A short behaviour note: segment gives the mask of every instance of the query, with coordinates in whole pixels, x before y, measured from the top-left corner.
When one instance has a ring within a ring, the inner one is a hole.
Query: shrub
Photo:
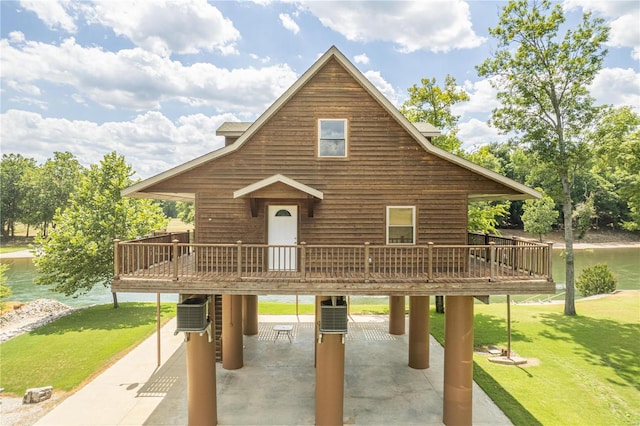
[[[591,267],[585,268],[580,275],[576,283],[576,287],[584,297],[598,294],[611,293],[616,289],[617,281],[617,277],[610,270],[607,265],[602,262]]]

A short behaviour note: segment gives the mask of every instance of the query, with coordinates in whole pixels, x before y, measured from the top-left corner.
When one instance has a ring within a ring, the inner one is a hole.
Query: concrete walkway
[[[218,363],[217,374],[218,422],[225,425],[314,425],[314,320],[312,316],[260,316],[259,335],[244,337],[244,367],[237,370],[224,370]],[[344,424],[375,425],[442,425],[443,366],[444,358],[443,348],[432,339],[430,369],[416,370],[407,367],[408,336],[389,336],[387,316],[352,316],[346,341]],[[185,345],[183,334],[174,337],[175,319],[162,329],[162,365],[156,369],[156,335],[152,336],[113,366],[59,405],[39,421],[37,425],[186,425],[187,418]],[[504,425],[512,423],[474,383],[473,422],[478,425]],[[289,324],[293,326],[291,344],[284,335],[274,342],[276,334],[273,330],[274,324]]]

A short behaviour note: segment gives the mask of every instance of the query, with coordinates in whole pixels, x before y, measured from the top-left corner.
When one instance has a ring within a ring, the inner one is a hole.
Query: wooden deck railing
[[[151,240],[115,241],[114,278],[181,279],[203,280],[208,279],[237,280],[267,278],[276,276],[304,280],[343,278],[354,280],[416,280],[436,281],[440,279],[470,279],[495,281],[504,280],[546,279],[551,282],[551,244],[542,244],[530,241],[503,239],[511,244],[491,241],[487,244],[449,245],[439,245],[433,244],[404,246],[363,244],[359,245],[315,245],[303,243],[291,246],[237,243],[233,244],[196,244],[174,239],[170,243]]]

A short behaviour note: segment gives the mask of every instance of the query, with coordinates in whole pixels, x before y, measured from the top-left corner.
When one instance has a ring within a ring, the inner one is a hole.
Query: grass
[[[121,303],[119,309],[113,309],[112,305],[103,305],[87,308],[62,318],[28,333],[14,338],[1,344],[2,372],[0,383],[7,393],[22,395],[27,388],[51,385],[57,390],[70,391],[98,373],[121,357],[156,330],[156,305],[152,303]],[[161,304],[161,319],[166,321],[175,314],[175,304]]]
[[[640,424],[640,333],[640,292],[627,291],[600,299],[582,300],[577,302],[578,317],[565,317],[562,312],[562,305],[516,305],[512,307],[512,351],[532,362],[527,366],[504,366],[493,364],[482,354],[474,354],[474,379],[516,425]],[[52,384],[56,389],[71,390],[118,359],[155,330],[155,304],[123,303],[119,310],[113,310],[109,304],[83,310],[0,345],[2,360],[2,375],[0,386],[10,393],[21,394],[28,387]],[[476,346],[506,346],[506,304],[481,305],[475,304],[474,339]],[[259,302],[260,314],[295,314],[295,304]],[[352,313],[388,314],[388,305],[354,305],[350,307]],[[431,333],[443,343],[444,316],[431,311]],[[175,304],[162,304],[162,315],[165,320],[175,314]],[[314,314],[314,304],[299,304],[299,314]]]
[[[518,367],[493,364],[483,355],[474,353],[474,379],[516,425],[640,424],[640,327],[640,292],[621,292],[616,295],[596,300],[581,300],[577,304],[578,317],[567,317],[562,314],[563,305],[517,305],[512,307],[512,351],[518,355],[532,360],[532,366]],[[475,305],[474,338],[475,346],[492,345],[506,348],[506,304],[493,305]],[[443,342],[444,316],[432,314],[431,332],[439,341]]]

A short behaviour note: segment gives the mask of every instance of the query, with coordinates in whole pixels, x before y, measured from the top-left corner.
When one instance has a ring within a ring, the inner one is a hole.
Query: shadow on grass
[[[543,424],[539,421],[508,392],[483,369],[474,361],[473,372],[474,380],[492,399],[498,406],[509,418],[516,425],[527,425],[536,426]]]
[[[569,339],[583,348],[575,353],[593,365],[610,367],[622,382],[609,378],[610,382],[623,386],[631,386],[640,391],[640,377],[637,371],[637,363],[640,356],[640,330],[636,324],[618,322],[606,319],[597,319],[581,316],[566,316],[560,313],[546,313],[541,315],[543,324],[547,325],[549,328],[542,332],[541,336],[553,340],[560,340],[565,341]]]
[[[507,329],[507,319],[485,314],[476,314],[474,316],[474,346],[491,345],[498,345],[499,342],[507,342],[508,338]],[[517,321],[511,320],[511,338],[512,342],[533,342],[530,338],[518,330],[517,325]]]
[[[128,302],[120,304],[118,309],[114,309],[112,304],[101,305],[79,310],[73,313],[32,331],[32,335],[60,335],[73,331],[77,332],[97,330],[112,330],[133,328],[156,323],[156,305],[152,303]],[[175,305],[162,303],[160,309],[162,318],[166,318],[175,312]]]
[[[524,406],[507,391],[488,373],[478,364],[474,361],[473,375],[475,381],[487,394],[514,424],[524,424],[537,426],[541,424]],[[475,313],[474,318],[474,346],[493,345],[507,340],[507,328],[506,319],[490,315]],[[445,315],[437,314],[432,311],[430,316],[431,334],[444,346],[444,325]],[[532,341],[513,326],[518,323],[512,320],[512,341]]]

